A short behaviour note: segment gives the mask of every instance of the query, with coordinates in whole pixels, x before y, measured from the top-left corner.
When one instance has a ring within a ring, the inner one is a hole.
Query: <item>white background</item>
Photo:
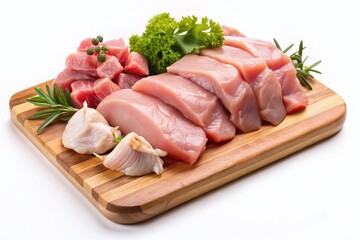
[[[28,1],[10,0],[2,3],[0,18],[1,119],[0,128],[1,165],[0,180],[0,239],[248,239],[317,239],[360,239],[360,187],[360,159],[357,151],[360,119],[359,115],[360,19],[356,1],[281,1],[277,0],[258,2],[252,0],[244,1],[148,1],[91,1]],[[318,68],[324,73],[316,78],[343,97],[347,105],[347,118],[342,130],[333,137],[191,201],[149,221],[134,225],[121,225],[111,222],[101,215],[88,201],[23,135],[11,122],[8,104],[11,95],[26,88],[53,78],[63,69],[66,56],[75,50],[81,39],[102,34],[106,40],[121,37],[127,39],[133,34],[141,34],[148,18],[165,10],[177,19],[183,15],[208,16],[218,22],[236,27],[249,36],[271,41],[274,36],[284,47],[291,43],[297,43],[302,39],[307,47],[305,53],[310,55],[309,62],[323,60]]]

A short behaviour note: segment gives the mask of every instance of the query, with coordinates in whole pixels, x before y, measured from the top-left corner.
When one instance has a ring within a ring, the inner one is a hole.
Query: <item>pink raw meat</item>
[[[282,89],[283,98],[285,106],[287,113],[292,113],[298,110],[305,108],[308,104],[308,100],[304,91],[299,81],[296,76],[296,71],[292,63],[291,59],[287,56],[272,43],[256,39],[242,37],[230,36],[226,36],[225,39],[224,44],[230,46],[236,47],[248,52],[256,57],[260,57],[266,60],[268,67],[274,71],[280,82]]]
[[[66,60],[66,67],[69,69],[93,76],[98,76],[97,72],[97,68],[101,63],[98,61],[96,56],[92,55],[88,55],[87,53],[83,52],[76,52],[78,53],[73,53],[69,54]]]
[[[77,80],[79,81],[74,81],[71,85],[72,90],[71,94],[71,98],[75,107],[81,109],[83,106],[84,101],[86,101],[88,107],[94,108],[99,104],[100,100],[96,95],[93,88],[94,86],[94,81],[88,80]]]
[[[97,67],[96,71],[99,77],[102,78],[108,78],[113,79],[119,75],[122,72],[123,68],[116,57],[112,56],[107,56],[105,62],[101,63],[101,65]]]
[[[120,73],[118,77],[115,79],[115,83],[121,88],[119,89],[128,89],[132,87],[135,83],[141,79],[143,77],[135,74],[127,73],[122,73],[124,72]]]
[[[77,49],[77,52],[86,52],[89,48],[93,47],[92,40],[94,38],[85,38],[87,39],[83,39],[80,43]]]
[[[120,87],[109,79],[110,78],[99,78],[94,82],[93,89],[97,97],[100,101],[104,99],[105,97],[118,90],[120,90]]]
[[[104,42],[99,45],[101,45],[106,46],[108,49],[108,55],[111,55],[116,57],[120,63],[121,64],[124,66],[127,58],[129,54],[129,50],[128,46],[126,46],[123,39],[121,38],[117,39],[115,39]]]
[[[182,76],[190,79],[197,84],[217,95],[223,104],[230,112],[230,119],[233,124],[243,132],[248,132],[256,130],[261,127],[261,121],[255,96],[251,88],[241,77],[237,69],[234,67],[228,64],[221,63],[211,58],[204,56],[199,56],[194,54],[190,54],[185,56],[167,68],[168,72],[181,75]]]
[[[232,139],[235,135],[236,130],[234,126],[230,121],[228,115],[216,95],[204,89],[195,83],[187,79],[177,75],[168,73],[164,73],[144,78],[136,83],[132,88],[134,90],[140,92],[159,98],[165,102],[179,110],[187,118],[197,125],[203,128],[209,140],[216,142],[220,142]]]
[[[224,36],[236,36],[245,37],[245,35],[243,34],[238,30],[230,26],[226,25],[223,25],[221,26],[223,31]]]
[[[167,152],[169,157],[192,165],[196,162],[202,152],[204,151],[207,140],[205,133],[202,129],[194,124],[183,116],[179,111],[157,98],[128,89],[123,89],[113,93],[108,96],[98,105],[97,109],[105,118],[111,126],[119,126],[119,130],[124,134],[134,132],[143,137],[155,148],[161,149]]]
[[[266,121],[276,125],[280,123],[284,119],[286,115],[280,83],[273,71],[268,68],[265,60],[261,58],[255,58],[250,54],[240,49],[228,46],[224,46],[220,48],[205,49],[200,51],[200,54],[213,58],[221,62],[230,64],[237,68],[240,72],[245,81],[249,83],[256,97],[258,106],[260,111],[261,118]]]
[[[146,58],[142,55],[136,52],[131,52],[128,56],[127,60],[126,61],[124,71],[128,73],[131,73],[143,76],[147,76],[149,75],[148,62]]]
[[[66,68],[61,72],[60,72],[56,78],[54,79],[53,84],[55,84],[59,87],[61,86],[64,90],[67,89],[69,89],[70,93],[72,91],[71,87],[71,83],[78,80],[95,80],[97,77],[84,73]]]

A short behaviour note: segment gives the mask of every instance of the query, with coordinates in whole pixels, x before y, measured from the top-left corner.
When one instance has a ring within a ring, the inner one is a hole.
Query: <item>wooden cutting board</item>
[[[9,102],[12,120],[19,129],[50,161],[69,180],[77,187],[102,214],[114,222],[126,224],[139,222],[155,216],[237,178],[335,134],[341,129],[346,117],[346,105],[341,97],[318,81],[314,80],[313,85],[313,90],[306,93],[309,99],[309,105],[306,109],[295,114],[289,115],[279,126],[263,125],[260,130],[245,134],[238,134],[232,141],[221,144],[208,144],[206,150],[194,166],[188,166],[179,162],[165,167],[162,175],[158,176],[154,174],[141,177],[129,177],[105,168],[102,164],[101,160],[91,155],[82,155],[62,147],[61,138],[65,123],[57,123],[45,129],[41,134],[37,135],[36,130],[43,120],[27,120],[27,118],[34,114],[38,109],[31,104],[26,102],[26,98],[36,95],[32,87],[21,91],[13,95]],[[43,87],[51,82],[51,80],[33,87]]]

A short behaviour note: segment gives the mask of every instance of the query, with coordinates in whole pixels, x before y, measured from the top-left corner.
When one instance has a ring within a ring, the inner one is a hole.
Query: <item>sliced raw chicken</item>
[[[268,67],[274,71],[280,82],[282,88],[282,92],[287,113],[292,113],[307,106],[308,100],[302,87],[296,76],[296,71],[292,63],[291,59],[280,50],[272,43],[261,40],[243,37],[231,36],[226,36],[225,39],[224,44],[230,46],[236,47],[246,51],[256,57],[260,57],[266,60]]]
[[[230,119],[238,129],[244,132],[248,132],[256,130],[261,127],[261,122],[258,108],[255,96],[251,88],[241,77],[237,69],[234,67],[228,64],[221,63],[211,58],[204,56],[199,56],[194,54],[190,54],[185,56],[167,68],[167,71],[184,77],[190,79],[197,84],[217,95],[223,104],[230,112]]]
[[[230,121],[228,115],[216,95],[208,91],[191,81],[178,75],[168,73],[164,73],[144,78],[136,83],[132,88],[133,90],[147,94],[159,98],[165,102],[179,110],[183,115],[199,126],[203,128],[209,140],[216,142],[220,142],[232,139],[235,135],[236,130],[234,126]]]
[[[182,161],[191,165],[195,163],[205,148],[207,139],[204,131],[182,115],[179,111],[159,99],[142,93],[136,92],[130,89],[123,89],[113,93],[108,96],[98,105],[97,109],[112,126],[119,126],[119,130],[125,134],[134,132],[143,137],[154,147],[167,152],[169,157]]]
[[[200,54],[210,57],[224,63],[230,64],[237,68],[246,82],[250,85],[256,97],[258,106],[260,111],[261,118],[266,121],[276,125],[280,123],[286,117],[286,111],[283,102],[281,87],[280,83],[273,71],[268,68],[264,59],[254,57],[250,54],[238,48],[228,46],[224,46],[220,48],[212,48],[201,50]]]
[[[224,36],[236,36],[245,37],[245,35],[240,32],[240,31],[233,27],[227,25],[223,25],[221,26],[223,31]]]

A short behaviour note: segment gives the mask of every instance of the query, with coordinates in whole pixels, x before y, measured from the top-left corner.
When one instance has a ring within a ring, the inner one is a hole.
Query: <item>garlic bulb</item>
[[[131,132],[125,136],[115,148],[115,149],[106,156],[103,163],[104,166],[110,169],[122,172],[126,175],[131,176],[140,176],[148,174],[154,172],[157,174],[161,174],[163,170],[163,162],[161,158],[167,155],[167,152],[163,151],[159,149],[154,149],[146,139],[140,136],[133,132]]]
[[[68,122],[64,130],[62,137],[62,141],[63,145],[67,148],[72,149],[77,152],[83,154],[91,154],[95,152],[101,154],[106,152],[116,146],[117,142],[114,141],[114,136],[117,137],[121,136],[120,131],[115,128],[111,127],[102,115],[96,110],[92,108],[88,108],[86,102],[84,102],[84,106],[78,111],[74,114]]]

